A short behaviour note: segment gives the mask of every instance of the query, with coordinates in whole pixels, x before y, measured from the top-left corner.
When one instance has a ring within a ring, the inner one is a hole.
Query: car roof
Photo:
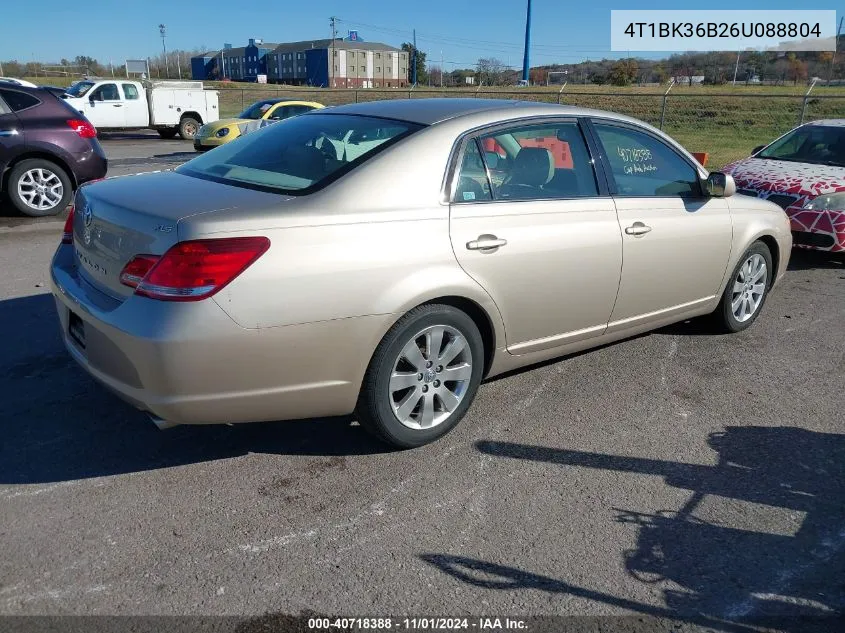
[[[489,115],[491,120],[511,118],[515,115],[521,117],[551,115],[575,116],[596,115],[631,121],[635,119],[613,113],[570,106],[535,102],[494,99],[459,98],[435,98],[415,99],[411,98],[377,101],[337,106],[330,109],[330,114],[350,114],[374,116],[401,120],[425,125],[429,125],[464,116],[483,113]]]

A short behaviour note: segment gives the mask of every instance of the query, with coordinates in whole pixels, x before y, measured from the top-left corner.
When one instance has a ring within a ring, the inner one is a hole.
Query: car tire
[[[185,140],[193,140],[202,124],[192,116],[185,116],[180,120],[179,131],[180,136]]]
[[[158,129],[157,131],[160,137],[164,139],[173,139],[179,131],[177,128],[166,128],[162,129]]]
[[[767,245],[760,241],[755,241],[742,256],[729,278],[718,307],[712,315],[716,325],[722,332],[734,333],[747,329],[757,318],[761,312],[776,272],[773,268],[771,253]]]
[[[33,217],[41,217],[58,214],[66,208],[70,201],[73,194],[73,185],[68,175],[64,169],[53,162],[43,159],[26,159],[13,166],[9,173],[7,181],[7,193],[12,204],[17,210],[26,215]],[[45,187],[43,194],[37,193],[31,197],[26,194],[37,187]],[[49,206],[40,207],[49,202]],[[50,196],[55,196],[55,200]]]
[[[466,313],[452,306],[439,304],[427,304],[413,309],[392,326],[377,347],[366,372],[356,409],[357,420],[364,428],[382,441],[399,448],[411,448],[430,443],[448,433],[459,423],[476,395],[484,370],[484,342],[476,324]],[[435,346],[438,339],[441,343],[436,353],[428,346]],[[413,354],[413,345],[419,353]]]

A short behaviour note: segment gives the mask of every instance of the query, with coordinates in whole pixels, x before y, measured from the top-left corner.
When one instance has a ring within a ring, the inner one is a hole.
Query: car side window
[[[133,84],[122,84],[123,91],[126,99],[129,100],[135,100],[139,99],[139,93],[136,86]]]
[[[498,131],[480,138],[491,177],[494,199],[501,200],[565,199],[598,196],[598,191],[594,169],[586,144],[578,124],[573,121],[519,127]]]
[[[108,83],[110,84],[104,84],[100,86],[92,93],[91,98],[92,100],[103,101],[113,101],[120,100],[118,89],[116,84]]]
[[[0,94],[0,116],[8,114],[12,112],[10,107],[6,104],[3,98],[2,94]]]
[[[593,125],[604,151],[619,196],[644,197],[696,197],[702,195],[698,172],[693,166],[667,145],[649,134],[624,127],[595,122]]]
[[[466,144],[458,174],[458,178],[453,201],[457,203],[469,202],[488,201],[492,200],[492,194],[484,162],[475,139],[469,139]]]
[[[282,120],[287,118],[291,115],[290,110],[290,106],[279,106],[272,111],[269,118],[271,120]]]
[[[39,104],[41,102],[35,97],[25,93],[12,90],[0,90],[0,95],[11,110],[15,112],[21,111]]]

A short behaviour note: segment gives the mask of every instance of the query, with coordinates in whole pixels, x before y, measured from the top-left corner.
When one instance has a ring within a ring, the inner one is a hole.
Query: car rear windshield
[[[272,124],[246,135],[196,158],[177,168],[176,172],[237,186],[295,195],[308,194],[327,185],[389,146],[421,128],[418,124],[381,118],[351,115],[310,113]]]
[[[760,152],[755,157],[760,158],[845,167],[845,126],[806,125],[795,129]]]

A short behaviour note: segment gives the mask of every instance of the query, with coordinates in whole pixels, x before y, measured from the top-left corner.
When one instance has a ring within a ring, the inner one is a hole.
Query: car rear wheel
[[[72,196],[72,183],[65,170],[52,162],[42,159],[26,159],[17,164],[10,170],[7,189],[10,200],[17,210],[29,216],[38,217],[57,214],[66,208]]]
[[[201,126],[200,122],[194,118],[189,116],[186,116],[181,119],[179,126],[179,133],[182,138],[186,140],[193,140],[195,137]]]
[[[716,322],[720,329],[727,332],[739,332],[749,327],[756,319],[761,311],[769,290],[774,274],[770,250],[763,242],[757,241],[744,253],[729,279],[718,308],[713,314]]]
[[[467,314],[449,305],[423,305],[409,312],[390,329],[377,348],[366,373],[356,411],[359,424],[380,439],[399,448],[417,447],[438,439],[454,428],[465,414],[475,396],[483,374],[484,356],[483,340],[477,326]]]
[[[158,129],[157,131],[160,137],[164,139],[174,139],[178,131],[177,128],[165,128],[163,129]]]

